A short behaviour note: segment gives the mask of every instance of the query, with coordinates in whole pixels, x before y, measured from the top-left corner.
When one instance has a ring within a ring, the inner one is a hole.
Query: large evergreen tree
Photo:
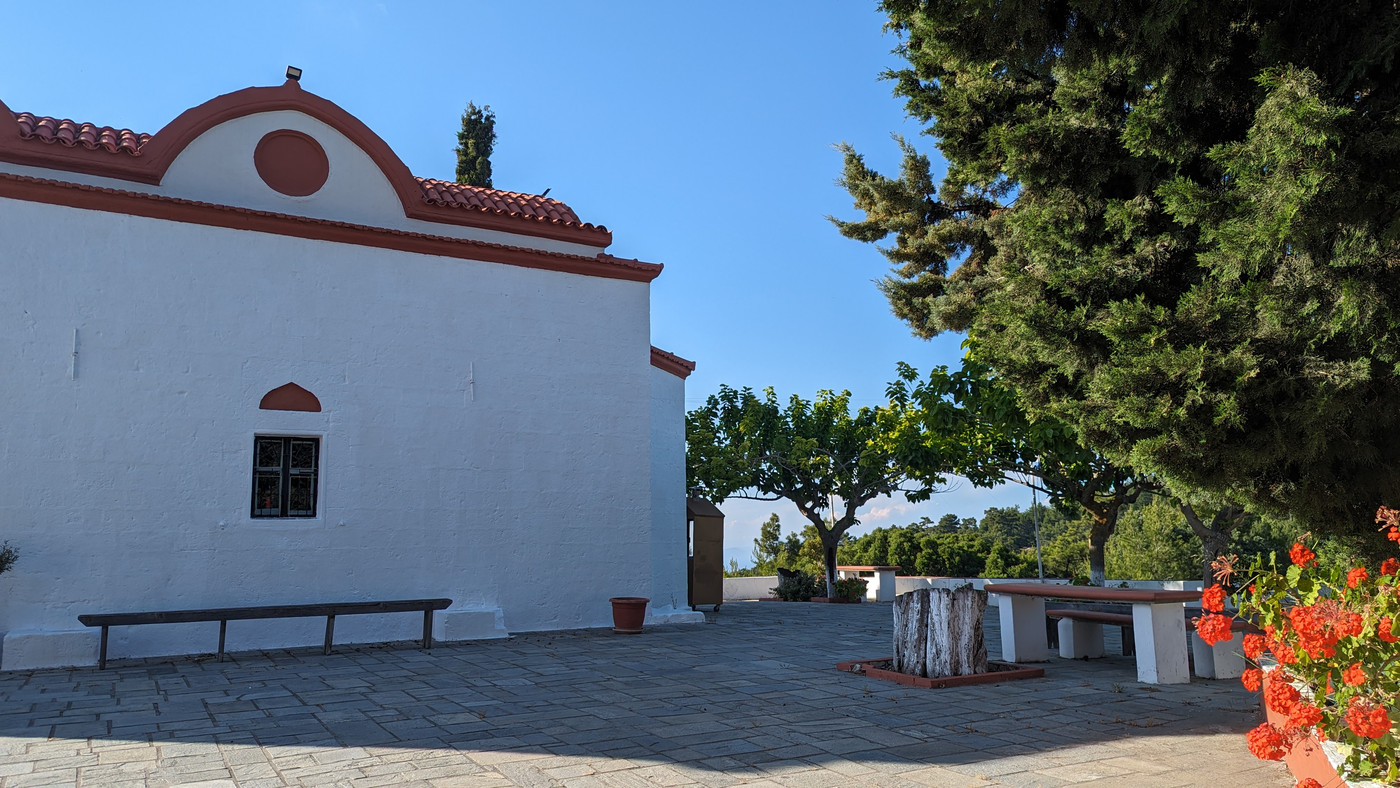
[[[896,266],[882,285],[896,312],[923,336],[962,330],[1033,415],[1060,418],[1113,461],[1157,474],[1173,487],[1213,492],[1261,511],[1292,514],[1313,529],[1365,530],[1379,504],[1400,498],[1400,282],[1400,15],[1391,4],[1365,0],[1262,4],[1245,0],[1184,0],[1172,3],[886,0],[883,5],[908,65],[890,74],[910,113],[923,121],[949,166],[937,184],[927,157],[906,142],[899,177],[882,176],[846,147],[844,181],[864,219],[837,223],[847,236],[872,242],[894,237],[885,254]]]
[[[490,159],[496,139],[495,116],[488,105],[479,108],[473,103],[469,102],[462,116],[461,129],[458,134],[456,181],[461,184],[492,188],[492,171]]]

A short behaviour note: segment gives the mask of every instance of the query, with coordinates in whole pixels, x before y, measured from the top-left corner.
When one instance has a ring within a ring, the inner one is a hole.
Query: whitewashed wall
[[[690,610],[687,601],[687,522],[685,480],[685,379],[652,366],[650,374],[652,388],[651,413],[652,477],[651,586],[648,616],[652,622],[704,622],[704,614]]]
[[[7,359],[0,390],[8,415],[0,452],[6,494],[0,497],[0,535],[21,549],[21,562],[0,580],[1,665],[11,669],[95,652],[96,634],[77,624],[80,613],[386,598],[451,596],[455,608],[438,619],[439,637],[456,638],[610,624],[608,595],[656,593],[647,566],[670,578],[670,560],[653,540],[648,284],[387,251],[0,199],[0,355]],[[249,515],[253,438],[259,433],[316,435],[322,438],[320,501],[315,519],[253,520]],[[111,657],[211,651],[217,639],[217,623],[113,629]],[[231,622],[230,650],[319,643],[323,620]],[[405,615],[347,617],[337,622],[337,642],[413,638],[422,621]],[[264,392],[292,381],[318,395],[324,413],[259,411]],[[75,329],[78,333],[75,375],[70,375]]]

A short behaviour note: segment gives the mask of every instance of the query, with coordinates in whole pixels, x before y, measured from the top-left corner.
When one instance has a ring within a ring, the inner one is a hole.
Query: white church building
[[[662,266],[611,256],[611,234],[557,200],[414,177],[383,139],[337,105],[288,83],[240,90],[187,110],[153,136],[0,108],[0,396],[7,412],[0,424],[0,538],[20,550],[19,562],[0,578],[0,669],[96,665],[99,633],[78,623],[80,614],[445,597],[453,604],[435,616],[434,637],[448,641],[503,637],[511,633],[611,625],[610,596],[649,596],[648,623],[704,620],[688,607],[684,451],[684,380],[695,365],[650,345],[650,285]],[[112,659],[214,651],[218,622],[114,627],[108,650]],[[230,621],[227,649],[238,650],[320,645],[325,619]],[[336,644],[415,639],[424,625],[417,615],[351,616],[336,623]]]

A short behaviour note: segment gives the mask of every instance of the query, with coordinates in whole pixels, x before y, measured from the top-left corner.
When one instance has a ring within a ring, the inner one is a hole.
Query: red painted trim
[[[696,362],[687,360],[679,356],[652,346],[651,351],[651,365],[683,379],[687,378],[696,368]]]
[[[183,112],[144,144],[137,155],[115,156],[104,150],[37,144],[22,139],[12,112],[0,103],[0,161],[159,185],[170,165],[191,142],[216,125],[253,114],[285,110],[300,112],[326,123],[354,142],[376,163],[398,195],[407,217],[428,221],[502,231],[605,248],[613,239],[608,229],[590,224],[577,224],[498,211],[426,204],[421,187],[393,150],[365,124],[334,103],[301,89],[297,83],[290,80],[278,87],[253,87],[225,94]]]
[[[261,179],[272,189],[288,196],[300,197],[315,194],[325,184],[329,176],[329,162],[326,152],[317,140],[302,132],[289,129],[279,129],[265,134],[256,145],[253,158],[256,171]]]
[[[602,253],[592,257],[381,228],[181,199],[10,174],[0,172],[0,197],[202,225],[440,256],[631,281],[650,282],[660,274],[663,265],[619,258]]]
[[[293,382],[289,382],[266,393],[260,401],[259,408],[266,410],[300,411],[309,412],[321,412],[322,408],[318,398],[311,392]]]

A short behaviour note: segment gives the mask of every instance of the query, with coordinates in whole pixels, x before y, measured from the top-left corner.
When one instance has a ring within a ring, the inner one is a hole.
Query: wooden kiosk
[[[699,498],[688,498],[687,505],[689,559],[689,603],[693,610],[700,605],[713,605],[716,611],[723,601],[723,514],[712,502]]]

